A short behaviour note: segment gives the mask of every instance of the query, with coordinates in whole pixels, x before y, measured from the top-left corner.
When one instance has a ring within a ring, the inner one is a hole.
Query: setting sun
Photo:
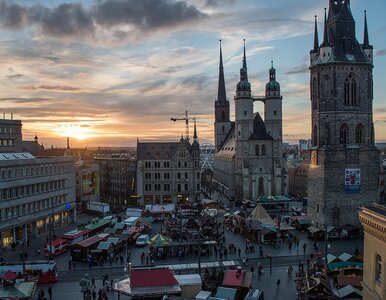
[[[61,135],[59,136],[74,138],[79,140],[83,140],[94,136],[93,131],[88,125],[83,125],[76,124],[72,125],[62,125],[56,128],[55,130],[56,134]]]

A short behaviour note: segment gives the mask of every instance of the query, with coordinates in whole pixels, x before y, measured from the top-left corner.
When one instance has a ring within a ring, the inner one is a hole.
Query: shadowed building
[[[331,1],[325,15],[323,42],[319,44],[316,19],[315,20],[315,31],[314,46],[310,53],[310,72],[312,139],[312,147],[310,151],[310,162],[308,186],[308,215],[313,225],[320,228],[326,225],[341,226],[347,223],[354,225],[360,225],[356,213],[358,207],[379,201],[379,184],[380,154],[374,143],[373,106],[373,48],[369,42],[366,17],[365,23],[363,44],[359,43],[356,37],[355,23],[350,6],[350,1]]]

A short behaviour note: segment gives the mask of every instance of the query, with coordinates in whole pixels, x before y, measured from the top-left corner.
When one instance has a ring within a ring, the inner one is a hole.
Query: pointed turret
[[[310,52],[313,53],[317,53],[319,48],[319,41],[318,34],[317,21],[317,17],[315,14],[315,20],[314,37],[314,47],[312,51]]]
[[[320,60],[322,63],[326,63],[331,59],[332,55],[332,46],[330,42],[329,29],[329,27],[327,19],[327,10],[325,7],[324,20],[324,30],[323,41],[321,45],[320,44],[319,55]]]
[[[250,84],[248,81],[247,65],[246,58],[246,51],[245,40],[244,38],[244,43],[243,60],[243,64],[241,69],[240,70],[240,81],[237,85],[237,90],[248,90],[248,92],[251,88]]]
[[[367,12],[365,9],[364,14],[365,18],[364,25],[364,36],[363,49],[372,49],[374,48],[370,45],[369,40],[368,30],[367,21]]]
[[[223,61],[222,52],[221,39],[220,42],[220,55],[219,72],[218,91],[217,101],[225,101],[227,100],[226,96],[226,92],[224,74]]]
[[[373,62],[373,47],[369,42],[368,28],[367,25],[367,13],[365,9],[364,14],[365,14],[364,29],[364,41],[362,47],[362,48],[366,55],[366,57],[372,64]]]
[[[196,121],[194,118],[194,131],[193,138],[196,142],[197,138],[197,132],[196,125]]]
[[[330,46],[328,31],[327,14],[327,10],[325,7],[324,11],[325,9],[324,24],[324,30],[323,41],[321,45],[321,47],[326,47]]]
[[[271,61],[271,68],[269,71],[269,81],[266,85],[266,97],[272,96],[271,95],[270,91],[271,92],[276,91],[280,91],[280,86],[278,82],[276,80],[276,71],[273,65],[273,61]],[[277,96],[279,96],[280,95],[276,93],[272,94],[272,95]]]
[[[196,119],[194,119],[194,130],[193,139],[192,148],[195,149],[199,149],[198,137],[197,134],[196,123]]]

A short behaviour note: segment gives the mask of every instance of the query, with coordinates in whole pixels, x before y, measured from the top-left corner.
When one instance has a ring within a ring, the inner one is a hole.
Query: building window
[[[340,129],[340,144],[347,144],[348,142],[348,126],[345,124],[343,124]]]
[[[364,128],[362,124],[359,124],[356,129],[356,142],[357,144],[361,144],[364,143]]]
[[[189,186],[190,185],[186,184],[184,186],[185,191],[188,191],[189,190]]]
[[[226,132],[225,131],[225,127],[226,126],[222,125],[222,133]]]
[[[264,181],[263,177],[260,177],[258,183],[258,196],[264,196]]]
[[[313,146],[316,147],[318,146],[318,130],[317,125],[314,125],[313,132]]]
[[[247,116],[247,111],[244,111],[244,116]]]
[[[381,282],[382,274],[382,259],[380,255],[378,254],[376,254],[375,263],[375,280],[379,282]]]
[[[222,111],[222,120],[224,121],[226,119],[226,115],[225,111]]]
[[[357,81],[354,75],[350,74],[346,79],[344,85],[344,104],[347,106],[354,106],[358,105],[358,86]]]
[[[262,145],[262,149],[261,153],[262,151],[262,156],[265,156],[266,154],[266,146],[264,145]]]
[[[255,148],[255,155],[258,156],[260,155],[260,150],[259,145],[256,145]]]

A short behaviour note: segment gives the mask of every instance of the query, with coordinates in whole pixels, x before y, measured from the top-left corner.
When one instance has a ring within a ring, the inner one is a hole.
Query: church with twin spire
[[[242,66],[240,70],[240,80],[237,84],[234,97],[235,111],[235,121],[230,120],[230,103],[226,95],[222,48],[220,43],[220,55],[218,93],[215,103],[215,121],[214,125],[215,141],[215,158],[214,179],[220,190],[230,197],[234,197],[237,201],[248,200],[255,200],[261,196],[277,196],[288,195],[288,174],[286,164],[282,151],[282,99],[280,85],[276,80],[276,71],[272,65],[269,71],[269,81],[266,85],[265,96],[261,97],[254,97],[248,77],[246,49],[244,40],[244,46]],[[254,112],[254,104],[257,100],[264,103],[264,121],[259,112]]]

